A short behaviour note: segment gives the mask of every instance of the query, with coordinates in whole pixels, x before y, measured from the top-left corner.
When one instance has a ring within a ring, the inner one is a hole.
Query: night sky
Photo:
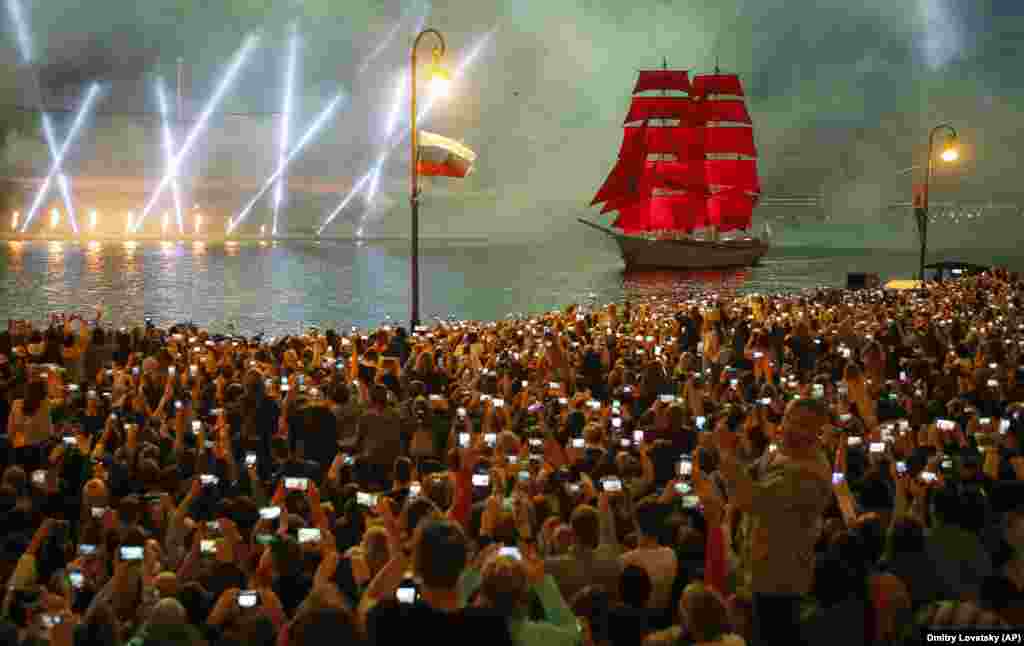
[[[929,127],[950,120],[961,132],[963,160],[956,168],[940,170],[935,190],[961,199],[1017,199],[1016,154],[1024,143],[1019,110],[1024,102],[1024,79],[1019,70],[1024,48],[1024,4],[1016,0],[859,0],[680,0],[552,0],[407,2],[372,0],[363,3],[311,0],[305,2],[165,0],[126,4],[123,0],[23,0],[32,23],[33,39],[49,105],[71,104],[90,78],[111,81],[101,111],[156,112],[151,79],[163,73],[173,85],[175,58],[188,58],[193,111],[209,94],[216,76],[248,30],[261,30],[263,49],[247,67],[225,110],[254,113],[279,110],[287,22],[298,17],[303,38],[302,90],[294,132],[300,132],[333,93],[343,88],[352,100],[291,172],[346,184],[362,175],[381,148],[395,90],[413,31],[421,23],[444,31],[455,63],[486,34],[490,35],[445,102],[440,102],[424,127],[462,140],[480,154],[475,174],[465,181],[427,181],[425,229],[479,233],[569,231],[574,216],[591,213],[586,206],[613,163],[621,140],[620,128],[638,68],[660,67],[663,56],[673,67],[708,72],[716,64],[743,77],[755,126],[766,193],[810,194],[826,191],[840,220],[876,215],[886,202],[909,199],[910,176],[897,173],[922,161]],[[77,172],[89,174],[158,174],[161,162],[156,119],[126,115],[99,117],[70,161]],[[267,177],[277,156],[276,126],[271,116],[219,119],[195,157],[195,167],[216,176]],[[400,145],[386,168],[379,198],[369,214],[374,231],[402,231],[406,225],[408,148]],[[9,28],[0,58],[10,65],[0,85],[7,103],[33,104],[28,71],[14,72],[19,54]],[[48,157],[40,137],[13,141],[7,150],[7,172],[44,172]],[[351,231],[352,217],[337,220],[336,233]]]

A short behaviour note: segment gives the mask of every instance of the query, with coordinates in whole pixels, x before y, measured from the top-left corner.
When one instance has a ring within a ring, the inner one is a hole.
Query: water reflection
[[[97,241],[91,241],[87,243],[85,255],[86,269],[88,273],[93,275],[102,273],[103,267],[103,247],[101,242]]]
[[[688,292],[713,290],[730,293],[743,287],[752,274],[749,269],[697,270],[675,271],[658,270],[642,271],[624,271],[622,281],[624,289],[628,292],[646,293],[651,292]]]
[[[136,277],[139,273],[139,266],[136,256],[136,252],[138,245],[136,241],[125,241],[123,245],[125,253],[123,257],[123,272],[126,277],[130,279]]]
[[[16,274],[20,273],[23,267],[23,260],[25,243],[18,241],[10,241],[8,244],[8,269]]]
[[[47,271],[52,276],[62,276],[64,272],[64,243],[56,241],[52,241],[48,243],[47,256]]]
[[[338,327],[379,325],[390,315],[396,323],[409,316],[408,249],[405,243],[386,244],[359,242],[239,244],[236,240],[224,245],[200,242],[158,243],[92,241],[82,245],[41,242],[11,242],[0,246],[0,299],[11,316],[39,321],[56,308],[79,310],[97,304],[104,305],[114,325],[134,325],[149,313],[161,324],[192,320],[224,333],[233,325],[240,332],[292,333],[315,322]],[[562,308],[569,304],[619,301],[628,294],[672,296],[705,289],[766,292],[845,283],[845,272],[869,267],[884,279],[906,275],[917,265],[913,254],[854,254],[841,258],[828,254],[777,254],[766,258],[762,266],[746,270],[690,272],[624,272],[618,255],[562,240],[556,244],[492,245],[451,243],[425,244],[421,250],[421,310],[425,318],[498,319],[510,312],[531,314]],[[992,256],[990,260],[1019,270],[1024,258]]]

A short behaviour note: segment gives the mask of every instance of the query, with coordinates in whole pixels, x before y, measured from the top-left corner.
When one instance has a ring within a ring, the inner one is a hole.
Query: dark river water
[[[121,326],[140,322],[149,315],[159,324],[191,320],[217,331],[292,333],[305,326],[372,325],[386,321],[407,322],[409,295],[408,246],[403,243],[241,243],[233,244],[0,242],[0,301],[5,317],[41,321],[52,311],[87,313],[102,304],[106,317]],[[917,268],[915,254],[865,250],[842,251],[805,248],[774,249],[758,267],[736,271],[626,274],[613,246],[593,246],[576,239],[527,245],[424,241],[421,252],[421,310],[424,321],[439,317],[490,320],[516,313],[536,313],[575,303],[617,301],[630,294],[672,293],[705,288],[763,292],[845,285],[847,272],[877,272],[882,278],[911,277]],[[1020,257],[1006,257],[975,250],[944,258],[984,263],[999,263],[1020,271],[1024,262]]]

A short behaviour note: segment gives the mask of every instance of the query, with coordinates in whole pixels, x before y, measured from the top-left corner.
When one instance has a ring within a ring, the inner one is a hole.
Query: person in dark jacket
[[[411,567],[418,583],[418,599],[413,603],[400,603],[395,600],[396,587],[375,590],[375,599],[368,594],[360,608],[366,619],[367,632],[372,644],[393,644],[408,640],[410,625],[424,635],[444,635],[446,641],[463,644],[471,644],[485,639],[490,646],[510,646],[514,643],[511,636],[507,619],[498,612],[487,608],[463,607],[458,601],[458,582],[468,563],[469,554],[467,540],[458,524],[448,521],[431,520],[421,523],[412,550],[391,557]]]
[[[245,393],[230,412],[229,420],[233,430],[237,433],[238,439],[234,444],[239,455],[244,455],[251,452],[257,454],[257,471],[262,479],[269,479],[273,471],[273,464],[271,450],[271,440],[277,428],[280,412],[278,404],[266,396],[264,380],[259,372],[249,370],[244,379]]]
[[[365,471],[363,479],[368,483],[386,489],[390,487],[391,470],[395,461],[402,452],[402,425],[400,415],[388,406],[387,387],[378,384],[372,388],[369,408],[360,418],[358,424],[358,432],[361,463]]]

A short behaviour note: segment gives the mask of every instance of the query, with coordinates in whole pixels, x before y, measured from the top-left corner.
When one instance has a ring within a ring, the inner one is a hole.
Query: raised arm
[[[600,543],[601,546],[618,546],[618,538],[616,530],[615,518],[610,505],[609,497],[607,492],[602,492],[598,500]]]

